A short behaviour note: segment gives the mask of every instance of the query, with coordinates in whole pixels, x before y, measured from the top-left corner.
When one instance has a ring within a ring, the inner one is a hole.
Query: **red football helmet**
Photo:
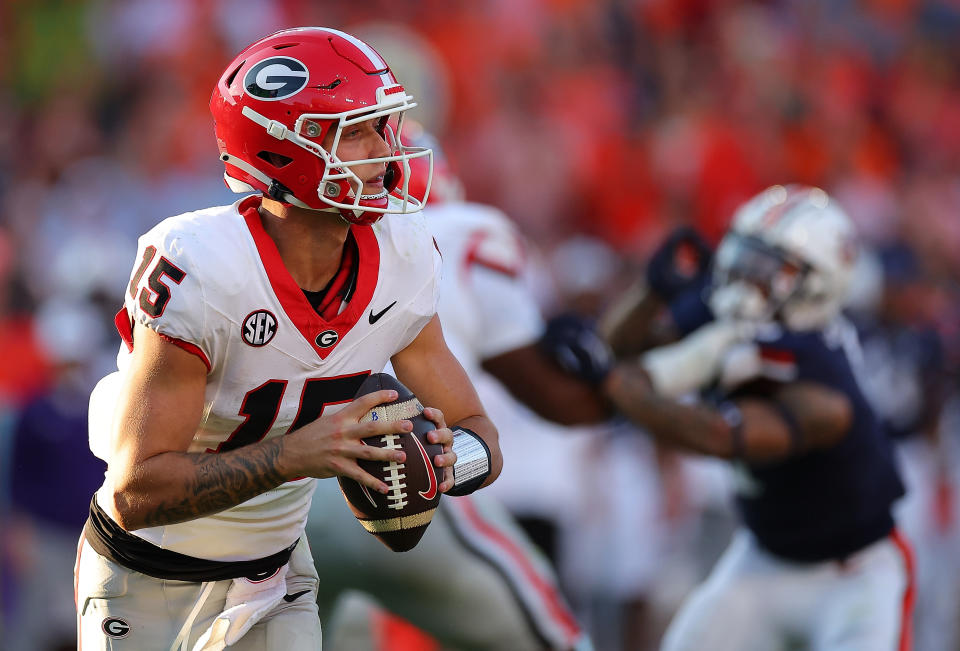
[[[334,29],[314,27],[282,30],[249,46],[229,64],[214,90],[210,105],[227,185],[235,192],[260,191],[277,200],[304,208],[320,210],[336,208],[347,222],[370,225],[386,213],[409,213],[420,209],[420,203],[409,194],[409,160],[425,157],[432,169],[432,152],[428,148],[402,146],[400,139],[404,112],[417,104],[397,81],[386,62],[371,46],[354,37]],[[349,161],[339,159],[337,149],[345,127],[377,118],[377,129],[393,153],[388,156]],[[386,163],[383,193],[363,195],[363,181],[350,168],[369,163]],[[333,133],[329,150],[321,146],[328,133]],[[396,117],[396,134],[389,125]]]

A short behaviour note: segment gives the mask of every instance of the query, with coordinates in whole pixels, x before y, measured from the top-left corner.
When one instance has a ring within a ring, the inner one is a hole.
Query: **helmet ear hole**
[[[277,153],[263,150],[258,153],[257,157],[274,167],[280,169],[288,165],[293,162],[293,158]]]

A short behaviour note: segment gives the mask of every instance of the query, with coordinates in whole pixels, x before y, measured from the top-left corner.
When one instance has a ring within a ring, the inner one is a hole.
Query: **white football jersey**
[[[485,205],[463,202],[451,202],[427,207],[424,212],[428,226],[436,239],[444,260],[444,273],[441,288],[440,313],[448,345],[470,375],[478,368],[480,361],[536,341],[543,333],[544,323],[527,281],[527,253],[523,241],[512,222],[499,210]]]
[[[189,452],[224,451],[286,433],[349,403],[366,374],[381,371],[392,356],[410,344],[435,313],[439,289],[440,258],[421,215],[386,215],[371,227],[351,226],[359,251],[359,267],[353,295],[333,320],[327,322],[313,309],[285,267],[275,245],[263,228],[257,212],[260,197],[250,196],[234,204],[170,217],[140,238],[137,259],[125,300],[126,321],[120,316],[117,321],[126,342],[117,358],[121,376],[130,362],[132,347],[127,326],[138,321],[172,342],[198,355],[209,369],[203,414]],[[229,509],[188,522],[136,530],[134,534],[160,547],[200,558],[229,561],[264,557],[290,546],[302,533],[315,480],[307,478],[291,481]],[[90,410],[108,410],[112,417],[115,400],[98,399],[95,393]],[[91,432],[92,449],[103,451],[95,442],[105,434]],[[91,423],[110,423],[110,417],[91,415]]]
[[[580,474],[576,463],[592,439],[587,429],[566,427],[545,420],[515,399],[501,383],[481,368],[483,360],[536,342],[543,334],[545,325],[530,282],[530,263],[524,242],[512,221],[496,208],[468,202],[450,202],[426,207],[424,214],[443,256],[443,275],[439,311],[447,344],[470,376],[488,415],[500,432],[499,442],[505,467],[497,480],[483,491],[500,499],[514,512],[559,517],[570,513],[570,505],[576,501],[580,484],[572,479]]]

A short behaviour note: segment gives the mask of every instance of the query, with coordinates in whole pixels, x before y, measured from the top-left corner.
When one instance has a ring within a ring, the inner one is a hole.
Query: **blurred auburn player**
[[[496,478],[501,464],[496,432],[465,373],[445,345],[436,311],[440,258],[408,189],[409,160],[431,153],[399,145],[387,123],[415,105],[381,57],[365,43],[335,29],[305,28],[280,31],[249,46],[224,70],[210,101],[226,183],[234,191],[256,193],[232,204],[169,218],[140,238],[136,264],[117,324],[124,342],[118,355],[119,374],[101,382],[91,397],[91,444],[108,463],[106,480],[93,499],[77,562],[76,591],[81,644],[84,649],[318,649],[322,640],[315,599],[318,578],[302,533],[316,477],[349,476],[372,490],[386,492],[387,486],[359,468],[358,459],[403,461],[403,452],[363,445],[361,437],[411,430],[409,420],[358,422],[372,406],[396,398],[396,392],[380,391],[350,402],[364,378],[392,361],[396,374],[428,406],[425,415],[437,424],[427,438],[445,446],[434,462],[447,470],[439,489],[464,494]],[[471,440],[479,455],[459,459],[481,470],[470,482],[458,482],[457,441]]]
[[[658,291],[669,303],[673,325],[689,334],[678,343],[649,350],[642,358],[642,367],[617,367],[605,386],[616,405],[659,438],[696,452],[731,459],[738,474],[738,504],[744,524],[706,582],[689,597],[674,619],[662,643],[665,651],[697,650],[766,651],[797,646],[816,650],[841,649],[869,651],[910,649],[910,616],[914,595],[911,552],[896,527],[890,510],[903,491],[890,446],[857,383],[857,335],[839,313],[855,255],[855,234],[849,218],[825,192],[812,187],[774,186],[740,207],[714,261],[712,287],[682,292],[664,248],[650,271],[651,297],[620,310],[604,325],[619,350],[628,350]],[[712,386],[719,396],[715,403],[685,404],[674,399],[682,394]]]
[[[948,651],[959,648],[957,606],[960,601],[960,567],[955,550],[960,546],[957,471],[960,467],[949,405],[956,381],[949,369],[949,354],[926,305],[935,295],[918,256],[906,244],[899,243],[881,248],[873,258],[865,257],[870,263],[858,265],[856,279],[865,289],[858,303],[848,307],[862,343],[864,367],[862,387],[886,432],[896,443],[897,456],[908,495],[897,506],[897,522],[916,549],[917,600],[914,621],[914,647],[924,651]]]
[[[419,546],[399,557],[382,546],[356,524],[334,482],[319,482],[307,524],[308,537],[321,580],[319,592],[321,615],[333,611],[339,598],[358,590],[429,634],[445,648],[524,651],[589,649],[592,645],[565,603],[547,559],[537,550],[499,502],[483,494],[443,499]],[[541,348],[546,326],[522,276],[526,262],[521,239],[513,224],[500,210],[462,200],[459,183],[427,134],[410,135],[410,143],[431,145],[435,151],[433,183],[424,215],[442,253],[444,269],[438,308],[448,343],[471,378],[484,370],[503,380],[533,408],[561,422],[585,422],[603,419],[609,411],[595,387],[561,369]],[[392,621],[370,613],[368,603],[354,599],[331,620],[338,624],[332,634],[333,648],[354,649],[376,646],[381,639],[397,633],[396,623],[381,627],[376,623]],[[425,192],[426,167],[412,160],[411,194]],[[382,639],[384,649],[398,640]]]

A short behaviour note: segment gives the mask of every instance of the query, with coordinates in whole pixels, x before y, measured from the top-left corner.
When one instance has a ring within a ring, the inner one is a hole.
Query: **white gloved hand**
[[[723,320],[708,323],[678,342],[650,350],[641,357],[641,365],[649,376],[656,392],[661,395],[674,398],[706,387],[718,378],[724,356],[733,345],[750,340],[753,336],[755,327],[747,322]]]
[[[759,347],[755,342],[738,342],[732,345],[725,353],[722,358],[718,375],[718,384],[724,391],[730,391],[746,383],[763,375],[763,365]]]

